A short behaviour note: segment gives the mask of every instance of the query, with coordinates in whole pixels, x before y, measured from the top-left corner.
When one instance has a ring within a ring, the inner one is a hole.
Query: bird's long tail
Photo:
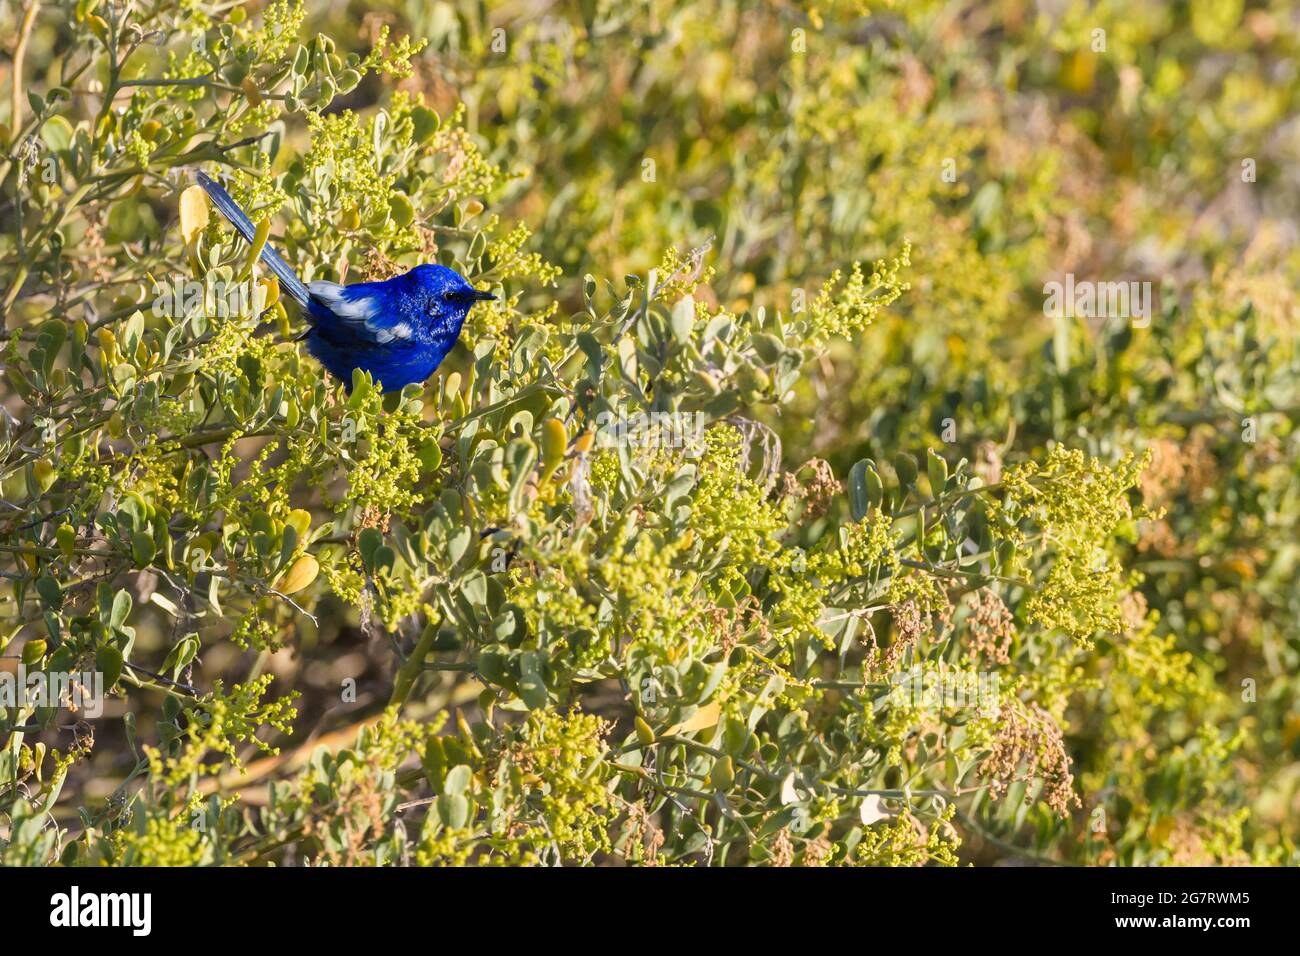
[[[213,204],[247,242],[254,242],[256,229],[252,221],[223,187],[202,172],[196,172],[196,178]],[[283,290],[298,302],[300,306],[307,307],[309,292],[288,263],[267,243],[261,250],[260,257],[277,277]]]

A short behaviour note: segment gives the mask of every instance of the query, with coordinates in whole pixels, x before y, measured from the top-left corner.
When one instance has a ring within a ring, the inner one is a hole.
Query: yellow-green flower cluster
[[[815,346],[837,336],[849,338],[869,326],[875,317],[911,287],[899,274],[910,265],[910,246],[905,244],[901,253],[892,260],[880,260],[874,264],[869,277],[864,274],[861,264],[855,262],[847,279],[837,270],[826,281],[809,306],[806,320],[808,342]]]
[[[724,587],[736,582],[753,568],[770,563],[781,549],[775,535],[786,525],[776,505],[767,502],[762,488],[746,474],[742,466],[745,453],[743,436],[735,429],[724,426],[706,431],[704,453],[698,463],[698,482],[693,492],[693,506],[690,525],[703,552],[713,558],[722,557],[725,562],[715,585]]]
[[[524,802],[537,816],[526,811],[521,819],[531,827],[527,839],[541,847],[551,843],[558,848],[562,859],[589,859],[593,854],[609,850],[609,827],[614,810],[614,798],[607,785],[609,771],[605,762],[607,725],[597,716],[575,712],[567,714],[534,710],[520,729],[514,760],[521,761],[528,777],[535,780]]]
[[[955,805],[948,804],[938,817],[927,825],[909,813],[902,813],[891,819],[864,829],[861,837],[851,852],[848,863],[861,866],[920,866],[933,864],[947,866],[959,866],[957,852],[961,845],[961,838],[951,823],[956,811]]]
[[[1028,619],[1049,629],[1061,629],[1079,642],[1089,643],[1096,634],[1122,632],[1125,623],[1118,602],[1126,592],[1130,579],[1108,545],[1116,534],[1129,533],[1135,515],[1127,495],[1135,487],[1144,464],[1128,454],[1112,468],[1080,451],[1055,446],[1043,467],[1031,462],[1009,470],[1004,480],[1009,497],[1000,510],[1010,518],[1028,517],[1054,558],[1049,572],[1027,603]]]

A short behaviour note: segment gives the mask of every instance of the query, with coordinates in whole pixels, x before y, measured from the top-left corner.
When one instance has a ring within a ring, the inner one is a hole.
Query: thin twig
[[[36,16],[40,7],[40,0],[30,0],[24,11],[24,16],[14,50],[12,61],[11,119],[10,124],[15,141],[20,134],[23,108],[22,97],[24,87],[23,78],[25,54]]]

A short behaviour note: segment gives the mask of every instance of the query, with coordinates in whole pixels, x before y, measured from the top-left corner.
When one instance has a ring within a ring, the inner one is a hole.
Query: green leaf
[[[448,554],[452,565],[457,565],[467,552],[474,533],[469,527],[462,525],[454,530],[448,540]]]
[[[382,533],[373,527],[363,529],[358,536],[358,552],[361,558],[363,566],[367,572],[372,573],[375,565],[374,558],[376,552],[383,544]]]
[[[109,618],[110,626],[119,629],[123,627],[131,611],[133,602],[130,594],[125,590],[120,590],[114,595]]]
[[[904,452],[896,455],[894,459],[894,467],[901,486],[906,489],[915,485],[918,477],[918,470],[914,457]]]
[[[162,668],[163,673],[170,673],[173,679],[177,679],[195,658],[200,648],[200,641],[197,634],[191,633],[182,638],[170,651],[164,661]]]
[[[443,787],[443,793],[451,795],[464,794],[468,788],[472,777],[472,771],[468,765],[460,764],[448,770]]]
[[[673,305],[671,313],[671,325],[674,338],[681,344],[686,344],[690,342],[695,320],[695,301],[692,295],[686,295]]]
[[[389,204],[390,214],[395,225],[402,229],[407,227],[415,220],[415,210],[409,198],[404,193],[396,192],[389,196]]]
[[[43,125],[41,131],[41,137],[48,147],[56,153],[60,153],[68,149],[72,142],[74,135],[72,124],[64,117],[60,115],[55,115],[48,118]]]
[[[115,645],[107,644],[101,646],[96,652],[96,668],[103,676],[103,686],[105,691],[110,690],[114,687],[121,675],[124,664],[122,652]]]
[[[135,533],[132,537],[132,555],[136,564],[141,567],[145,567],[152,563],[155,556],[155,544],[152,535],[141,531]]]
[[[931,494],[936,498],[942,495],[948,478],[948,463],[931,448],[927,452],[927,472],[931,487]]]
[[[529,709],[537,709],[545,706],[549,696],[542,676],[543,658],[537,651],[524,651],[519,654],[520,677],[519,684],[519,695]]]
[[[454,829],[460,829],[466,826],[469,819],[470,803],[467,798],[459,794],[443,794],[436,801],[439,819],[447,826]]]
[[[423,106],[417,106],[410,112],[413,125],[413,141],[417,144],[423,144],[433,137],[440,127],[440,119],[437,113]]]
[[[52,610],[57,611],[63,607],[63,594],[60,586],[56,579],[46,573],[36,580],[36,590],[43,603]]]
[[[870,459],[864,459],[855,463],[850,470],[848,481],[850,512],[854,521],[860,521],[865,518],[871,509],[879,506],[883,498],[883,484]]]

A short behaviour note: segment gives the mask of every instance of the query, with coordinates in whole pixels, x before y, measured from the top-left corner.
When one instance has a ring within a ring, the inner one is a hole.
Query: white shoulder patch
[[[323,281],[313,281],[308,286],[309,292],[343,320],[363,323],[374,316],[377,310],[374,302],[367,297],[352,298],[345,295],[346,287],[333,282]]]
[[[405,322],[400,322],[392,326],[376,329],[376,336],[378,342],[383,343],[396,339],[407,339],[411,337],[412,331],[409,325]]]
[[[364,327],[380,345],[398,339],[411,338],[412,330],[406,322],[399,322],[390,326],[383,325],[379,320],[379,303],[371,296],[352,297],[347,294],[347,287],[333,282],[320,280],[309,283],[308,288],[311,295],[327,307],[341,320],[347,323]]]

